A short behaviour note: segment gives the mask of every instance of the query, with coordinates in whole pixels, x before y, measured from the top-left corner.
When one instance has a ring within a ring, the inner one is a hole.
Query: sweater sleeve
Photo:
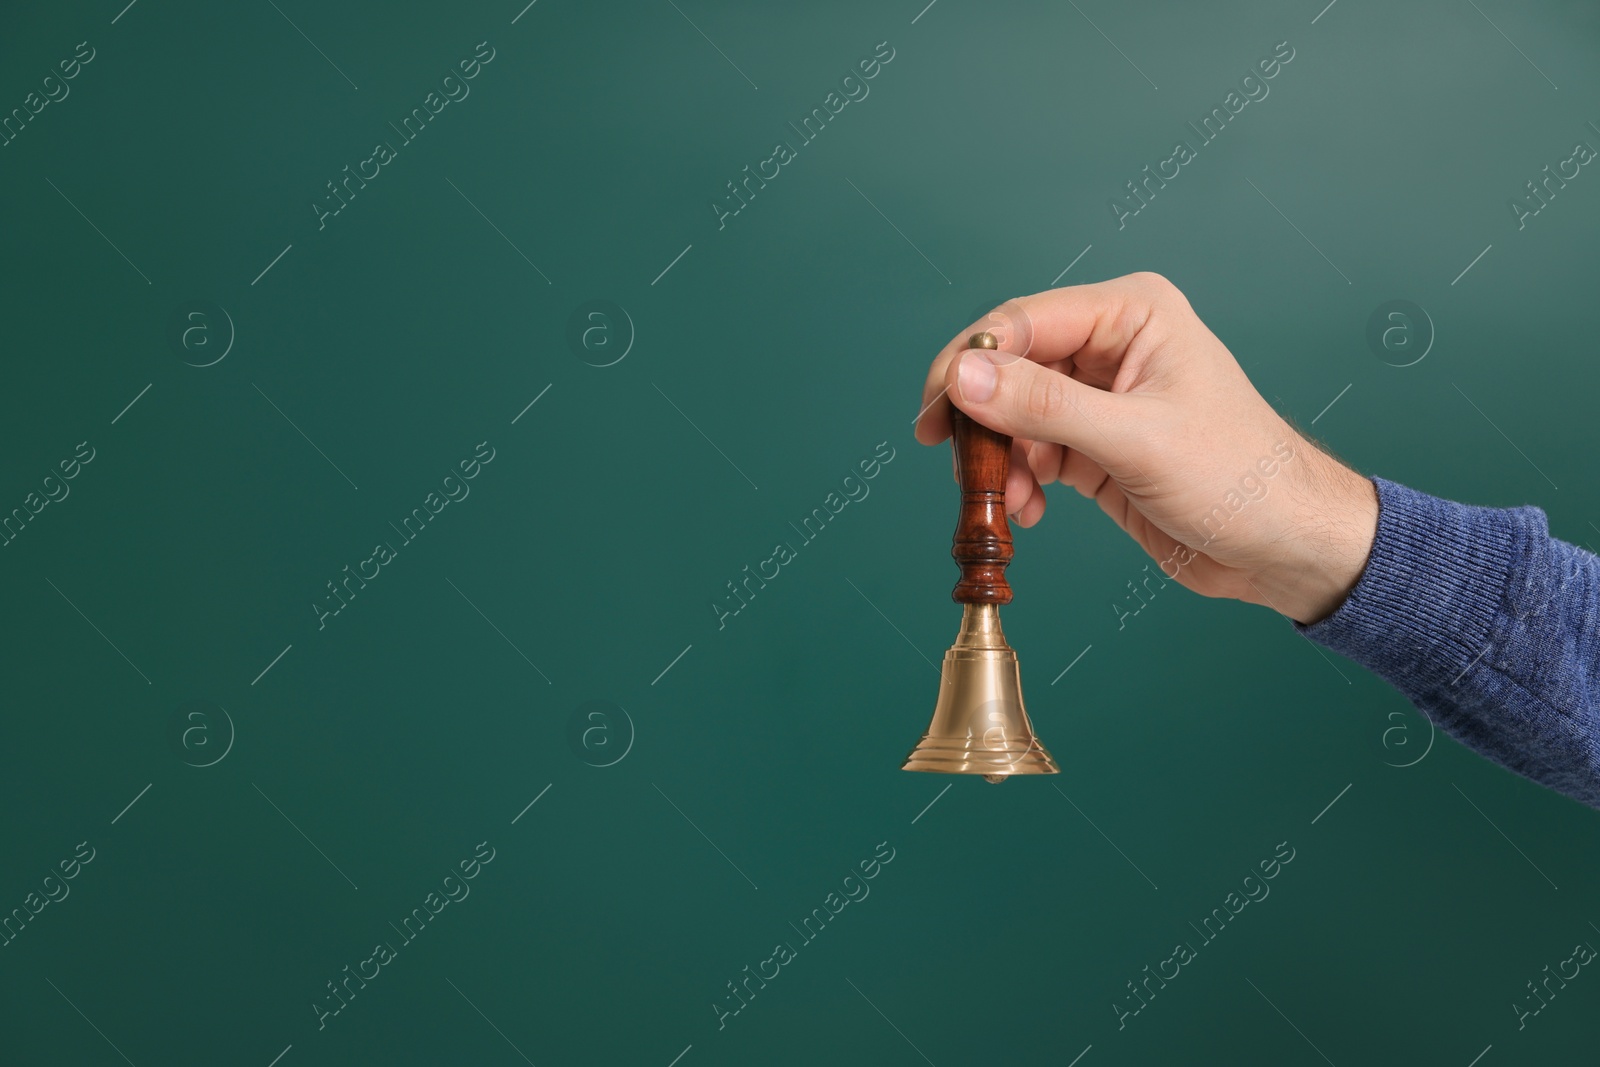
[[[1374,543],[1365,569],[1346,601],[1327,618],[1308,625],[1292,623],[1301,634],[1378,674],[1425,712],[1440,729],[1505,768],[1600,809],[1600,557],[1549,536],[1545,513],[1533,506],[1505,509],[1469,506],[1439,498],[1375,477],[1380,511]]]

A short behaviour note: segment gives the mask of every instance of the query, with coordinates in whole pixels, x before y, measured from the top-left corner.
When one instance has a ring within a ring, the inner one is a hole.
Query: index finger
[[[1132,274],[1102,282],[1060,288],[1008,300],[952,338],[935,358],[926,377],[914,435],[921,444],[936,444],[951,433],[946,381],[947,364],[968,349],[971,333],[987,329],[996,336],[1000,351],[1047,365],[1077,356],[1081,367],[1086,359],[1100,364],[1098,377],[1110,382],[1128,344],[1148,318],[1148,311],[1162,286],[1170,284],[1154,274]]]

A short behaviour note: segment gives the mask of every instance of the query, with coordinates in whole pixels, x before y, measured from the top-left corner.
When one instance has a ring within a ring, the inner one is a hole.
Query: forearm
[[[1429,714],[1439,727],[1478,752],[1516,772],[1592,806],[1600,807],[1600,559],[1548,535],[1545,515],[1537,508],[1498,509],[1467,506],[1436,498],[1382,479],[1374,479],[1380,505],[1370,557],[1346,600],[1329,617],[1297,630],[1378,674]]]

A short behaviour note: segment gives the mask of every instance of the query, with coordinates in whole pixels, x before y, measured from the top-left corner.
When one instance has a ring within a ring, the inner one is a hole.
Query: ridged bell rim
[[[1036,737],[1023,704],[1016,656],[1005,640],[995,605],[966,605],[958,638],[944,658],[938,697],[930,727],[902,764],[905,771],[982,775],[993,783],[1018,774],[1059,774],[1059,766]]]

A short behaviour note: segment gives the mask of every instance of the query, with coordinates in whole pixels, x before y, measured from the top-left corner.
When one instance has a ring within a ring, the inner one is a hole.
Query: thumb
[[[1116,443],[1120,412],[1113,395],[1015,354],[994,350],[974,349],[963,352],[947,369],[947,382],[951,401],[970,417],[991,428],[1015,437],[1064,445],[1100,462],[1107,447]]]

